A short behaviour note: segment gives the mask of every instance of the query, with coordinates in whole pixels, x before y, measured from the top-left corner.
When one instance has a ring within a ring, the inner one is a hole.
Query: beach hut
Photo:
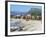
[[[26,21],[32,20],[31,19],[31,15],[29,13],[26,17]]]

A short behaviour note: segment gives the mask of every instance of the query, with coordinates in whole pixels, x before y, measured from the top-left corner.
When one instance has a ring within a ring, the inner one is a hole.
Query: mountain
[[[27,14],[27,12],[21,12],[15,11],[13,12],[11,11],[10,15],[14,16],[18,15],[22,16],[26,16]]]
[[[23,12],[15,11],[11,11],[10,15],[14,16],[18,15],[22,16],[26,16],[28,14],[32,15],[30,14],[35,15],[41,15],[41,9],[37,8],[32,8],[27,12]]]
[[[42,14],[41,10],[43,9],[35,8],[31,8],[31,14],[35,16],[37,16],[35,15],[41,16],[41,12]]]

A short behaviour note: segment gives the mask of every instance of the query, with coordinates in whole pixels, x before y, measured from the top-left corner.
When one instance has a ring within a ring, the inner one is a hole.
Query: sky
[[[27,5],[11,5],[11,11],[14,11],[25,12],[29,11],[31,8],[31,6]]]
[[[10,11],[15,12],[15,11],[20,12],[29,12],[27,11],[31,10],[31,8],[41,8],[41,6],[37,6],[27,5],[15,5],[11,4],[10,7]]]

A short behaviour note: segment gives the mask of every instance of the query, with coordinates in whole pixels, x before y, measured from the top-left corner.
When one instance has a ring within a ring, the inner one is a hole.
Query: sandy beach
[[[41,31],[42,29],[42,25],[41,20],[31,20],[27,21],[23,19],[16,19],[12,22],[19,21],[21,21],[21,23],[24,23],[20,25],[19,23],[20,26],[24,26],[22,31],[36,31],[34,30],[38,31]]]

